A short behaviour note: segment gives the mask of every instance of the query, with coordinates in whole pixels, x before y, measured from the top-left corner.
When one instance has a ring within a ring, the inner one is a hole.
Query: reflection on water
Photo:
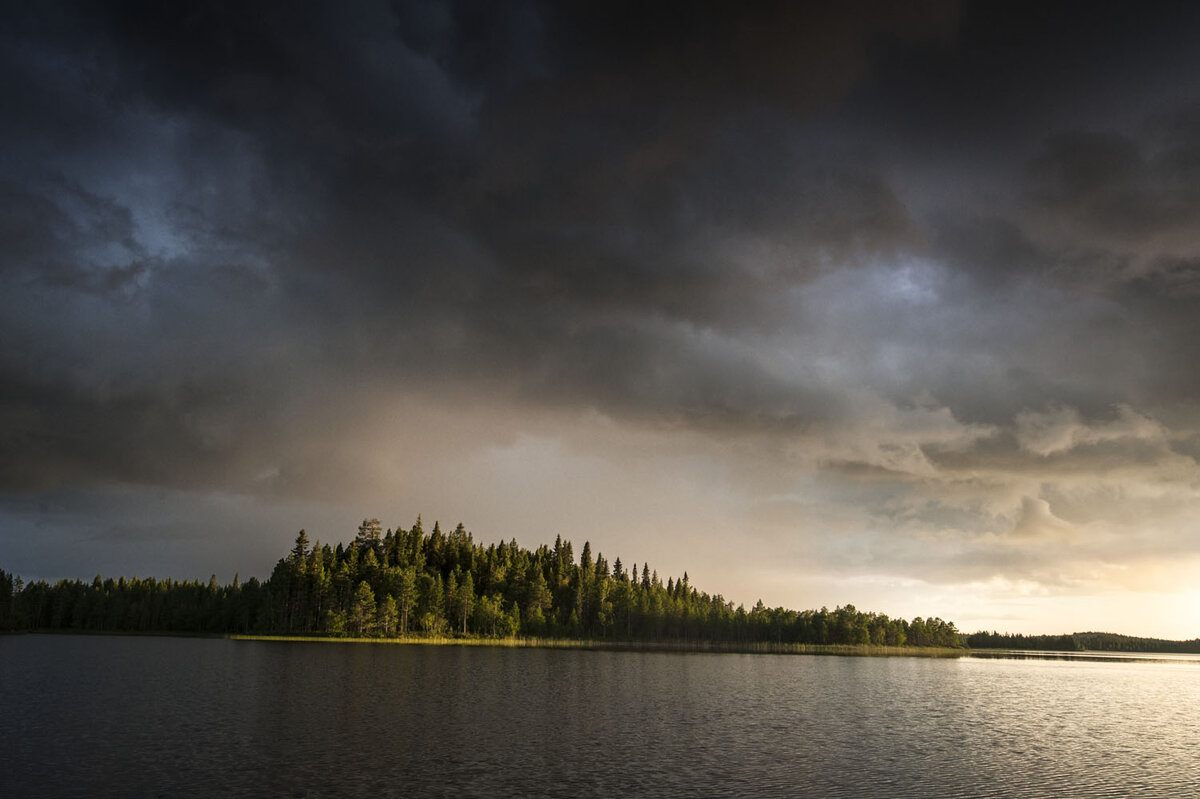
[[[645,653],[368,645],[298,644],[162,638],[19,636],[0,639],[0,793],[23,796],[526,796],[1176,796],[1193,795],[1200,780],[1199,670],[1196,662],[875,658]]]
[[[963,656],[967,657],[993,659],[1032,660],[1060,660],[1106,662],[1151,662],[1193,664],[1200,666],[1200,655],[1196,654],[1116,652],[1089,651],[1017,650],[972,650]]]

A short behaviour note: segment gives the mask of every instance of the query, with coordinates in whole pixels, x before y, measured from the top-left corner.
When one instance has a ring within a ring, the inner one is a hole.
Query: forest
[[[978,632],[966,637],[968,647],[980,649],[1006,649],[1048,651],[1086,651],[1200,654],[1200,639],[1180,641],[1128,636],[1111,633],[1089,632],[1055,635],[1040,635],[1002,634],[994,632]]]
[[[445,534],[438,523],[427,533],[419,516],[410,529],[383,530],[379,519],[364,519],[351,543],[310,543],[304,529],[264,582],[253,578],[221,586],[214,575],[207,582],[131,577],[28,582],[0,570],[0,630],[42,630],[157,633],[297,635],[395,638],[440,636],[509,638],[519,636],[638,642],[712,642],[921,647],[963,647],[966,641],[952,623],[936,618],[906,620],[858,610],[852,605],[803,611],[766,607],[760,600],[750,609],[693,587],[687,574],[663,580],[647,563],[625,565],[618,556],[610,563],[585,542],[577,558],[571,541],[561,539],[530,551],[513,541],[482,545],[460,524]]]

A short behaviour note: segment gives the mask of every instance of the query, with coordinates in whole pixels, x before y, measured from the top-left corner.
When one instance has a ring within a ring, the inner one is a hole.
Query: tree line
[[[988,649],[1008,649],[1042,651],[1097,651],[1120,652],[1200,654],[1200,638],[1180,641],[1129,636],[1111,633],[1089,632],[1054,635],[1042,635],[1002,634],[994,632],[978,632],[967,636],[966,641],[971,648]]]
[[[434,635],[509,637],[519,635],[619,641],[775,643],[962,647],[965,641],[952,623],[936,618],[906,620],[857,610],[853,605],[802,611],[766,607],[760,600],[750,609],[693,587],[687,574],[664,581],[647,563],[626,565],[617,557],[611,564],[585,542],[577,558],[569,539],[529,550],[512,541],[486,545],[476,543],[462,524],[445,534],[437,522],[427,534],[419,516],[410,529],[383,530],[379,519],[364,519],[353,541],[335,545],[312,543],[301,529],[290,552],[276,563],[270,578],[220,585],[214,576],[207,582],[149,578],[40,581],[26,583],[0,570],[0,629],[194,633],[207,634],[240,633],[374,637]]]

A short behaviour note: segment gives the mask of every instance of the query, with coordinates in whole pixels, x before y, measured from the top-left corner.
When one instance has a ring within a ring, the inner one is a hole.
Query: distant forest
[[[1039,635],[1001,634],[994,632],[978,632],[966,637],[968,647],[982,649],[1007,649],[1049,651],[1086,651],[1162,653],[1200,654],[1200,638],[1191,640],[1179,641],[1128,636],[1110,633],[1089,632],[1057,635]]]
[[[626,566],[618,557],[611,564],[585,542],[577,559],[571,542],[558,538],[552,546],[524,549],[514,541],[479,545],[461,523],[447,535],[436,522],[427,534],[419,516],[411,529],[384,530],[377,519],[364,520],[351,544],[310,544],[304,529],[264,583],[255,578],[222,586],[214,576],[207,582],[131,578],[24,582],[0,570],[0,629],[215,634],[241,633],[370,637],[451,636],[492,637],[532,636],[616,641],[699,642],[962,647],[965,640],[952,623],[936,618],[894,619],[852,607],[801,611],[767,607],[760,601],[749,609],[692,587],[687,574],[664,581],[648,564]]]

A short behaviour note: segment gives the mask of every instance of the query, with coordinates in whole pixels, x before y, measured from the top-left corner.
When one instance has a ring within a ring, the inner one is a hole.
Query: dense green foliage
[[[1168,653],[1200,653],[1200,639],[1181,641],[1136,637],[1107,633],[1090,632],[1056,635],[1030,635],[977,632],[967,637],[968,647],[983,649],[1006,649],[1048,651],[1086,651]]]
[[[528,551],[512,541],[489,545],[477,544],[461,524],[445,535],[438,524],[427,534],[419,517],[409,530],[383,531],[378,520],[364,520],[352,544],[310,544],[302,529],[291,552],[277,563],[269,579],[221,586],[214,577],[207,582],[137,579],[19,583],[2,572],[0,628],[159,632],[303,634],[397,637],[416,635],[542,636],[634,641],[714,641],[959,647],[964,642],[953,624],[936,618],[906,620],[857,611],[853,606],[802,611],[766,607],[760,600],[751,610],[692,587],[687,574],[664,581],[646,564],[627,568],[618,557],[611,565],[585,543],[577,560],[570,540]]]
[[[966,637],[970,648],[1032,650],[1045,651],[1079,651],[1084,648],[1070,634],[1029,636],[1021,634],[1000,634],[996,632],[977,632]]]

